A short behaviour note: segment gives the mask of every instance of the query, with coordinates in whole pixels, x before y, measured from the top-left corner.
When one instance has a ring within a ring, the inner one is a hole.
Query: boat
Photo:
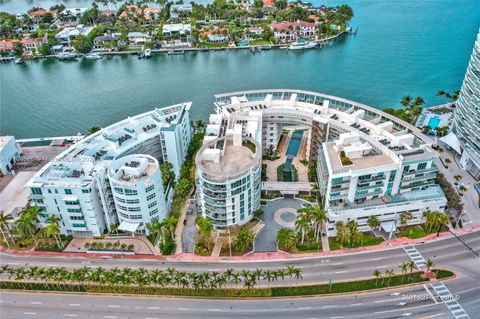
[[[21,58],[15,58],[14,61],[15,64],[23,64],[25,61]]]
[[[179,50],[171,49],[166,53],[169,55],[183,55],[185,52],[185,50],[181,49]]]
[[[272,48],[272,46],[270,45],[263,45],[265,46],[260,46],[259,49],[262,50],[271,50]]]
[[[60,60],[76,60],[77,54],[70,52],[62,52],[57,55],[57,58]]]
[[[254,46],[250,48],[250,51],[254,53],[257,52],[261,51],[260,50],[257,46]]]
[[[201,52],[208,52],[209,50],[210,49],[206,46],[202,47],[200,49]]]
[[[101,54],[97,52],[93,52],[95,53],[90,53],[85,55],[84,57],[87,59],[92,60],[98,60],[103,58],[104,56]]]
[[[315,48],[318,44],[314,42],[310,42],[304,39],[300,39],[297,41],[292,43],[288,48],[288,50],[302,50],[306,49]]]
[[[152,56],[152,52],[151,49],[146,49],[144,53],[144,57],[146,58],[150,58]]]
[[[143,51],[139,51],[137,55],[138,55],[138,59],[142,59],[145,58],[145,52]]]

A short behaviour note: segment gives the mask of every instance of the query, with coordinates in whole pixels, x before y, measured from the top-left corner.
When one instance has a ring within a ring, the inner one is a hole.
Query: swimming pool
[[[292,135],[286,153],[286,155],[290,155],[297,156],[301,143],[303,134],[303,131],[295,131]]]
[[[433,130],[435,130],[439,125],[441,121],[441,119],[435,116],[433,117],[431,117],[428,122],[428,126]]]

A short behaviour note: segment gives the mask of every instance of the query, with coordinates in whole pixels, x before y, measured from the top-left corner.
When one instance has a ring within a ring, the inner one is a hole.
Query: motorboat
[[[62,52],[57,55],[57,58],[60,60],[75,60],[77,58],[77,54],[70,52]]]
[[[15,64],[23,64],[25,61],[21,58],[15,58],[14,61]]]
[[[288,48],[288,50],[300,50],[309,49],[317,47],[318,44],[314,42],[310,42],[304,39],[300,39],[297,41],[292,43]]]
[[[91,60],[98,60],[103,58],[104,56],[101,54],[97,52],[93,52],[95,53],[90,53],[85,55],[85,58]]]
[[[177,50],[173,49],[171,49],[166,53],[169,55],[183,55],[185,52],[185,50],[181,49]]]
[[[144,53],[144,57],[146,58],[150,58],[152,56],[152,52],[151,49],[146,49]]]

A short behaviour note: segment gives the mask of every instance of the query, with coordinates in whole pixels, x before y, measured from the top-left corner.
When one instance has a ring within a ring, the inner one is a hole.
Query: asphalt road
[[[327,297],[266,299],[209,299],[123,296],[85,295],[15,292],[1,291],[0,296],[1,318],[67,318],[71,317],[86,318],[223,318],[227,317],[240,318],[264,317],[269,318],[328,318],[332,319],[355,318],[455,318],[444,302],[438,298],[433,288],[429,284],[374,293],[364,293],[355,295]],[[371,276],[374,269],[393,269],[398,272],[398,265],[409,259],[401,247],[387,250],[299,260],[236,262],[213,262],[209,263],[132,260],[99,260],[72,258],[0,255],[0,264],[21,265],[64,266],[71,269],[86,264],[91,266],[107,268],[117,266],[156,268],[174,267],[188,271],[220,271],[229,267],[236,269],[271,269],[294,265],[301,267],[304,271],[303,283],[325,281],[329,278],[336,280]],[[445,283],[452,295],[457,296],[462,307],[469,313],[471,318],[480,318],[480,260],[457,240],[453,238],[415,246],[425,258],[432,259],[437,267],[447,267],[456,271],[458,277]],[[472,233],[462,238],[477,251],[480,251],[480,233]]]

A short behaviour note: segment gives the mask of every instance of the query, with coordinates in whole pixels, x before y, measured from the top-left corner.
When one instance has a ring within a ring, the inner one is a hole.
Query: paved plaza
[[[268,201],[268,204],[261,207],[264,212],[262,219],[265,225],[255,238],[254,248],[255,252],[269,252],[277,250],[276,238],[278,230],[283,227],[293,228],[295,223],[296,211],[304,201],[291,198],[285,198],[283,199],[279,199]]]

